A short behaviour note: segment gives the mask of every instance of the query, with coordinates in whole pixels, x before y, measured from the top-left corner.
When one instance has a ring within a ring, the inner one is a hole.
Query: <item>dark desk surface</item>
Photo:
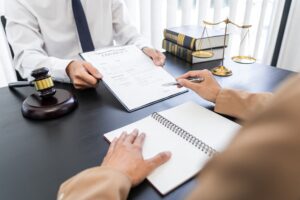
[[[191,92],[173,98],[129,114],[101,83],[97,90],[76,91],[69,85],[57,84],[58,87],[73,90],[79,100],[79,108],[68,116],[59,119],[48,121],[32,121],[22,118],[20,109],[23,97],[33,92],[32,88],[18,89],[19,93],[9,91],[8,87],[0,89],[0,199],[12,199],[51,200],[55,199],[59,185],[68,178],[87,168],[99,165],[109,146],[102,135],[107,132],[128,124],[147,116],[153,112],[167,109],[189,100],[194,101],[201,105],[211,109],[213,105],[201,99]],[[227,62],[228,67],[233,70],[234,75],[227,78],[217,78],[222,86],[236,88],[255,92],[262,91],[273,91],[275,87],[287,77],[291,72],[257,64],[251,65],[243,65]],[[196,183],[194,178],[165,197],[161,196],[146,182],[131,191],[129,199],[153,200],[158,199],[182,199]],[[166,69],[176,77],[189,70],[209,68],[217,63],[210,63],[191,66],[176,58],[167,55]]]

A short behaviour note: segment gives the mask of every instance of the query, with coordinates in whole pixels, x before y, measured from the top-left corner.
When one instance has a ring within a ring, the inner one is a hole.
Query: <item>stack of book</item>
[[[225,35],[224,34],[224,29],[207,29],[207,33],[203,34],[204,27],[198,26],[180,26],[182,27],[169,28],[164,30],[164,34],[163,47],[166,51],[192,64],[206,62],[210,61],[219,60],[223,58],[223,50],[228,46],[229,35],[226,36],[225,47],[224,46]],[[192,55],[193,53],[198,51],[206,51],[213,52],[213,56],[209,58],[200,58]]]

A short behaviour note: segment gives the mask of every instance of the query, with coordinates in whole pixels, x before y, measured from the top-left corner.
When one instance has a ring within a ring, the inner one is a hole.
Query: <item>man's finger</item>
[[[102,75],[92,64],[88,63],[84,63],[84,66],[88,72],[89,73],[95,78],[98,80],[102,79]]]
[[[181,79],[185,79],[192,76],[193,73],[194,75],[194,72],[192,71],[190,71],[178,77],[177,80]]]
[[[87,71],[85,71],[81,73],[81,75],[80,79],[90,86],[92,87],[96,87],[98,83],[98,78],[97,80],[94,76],[90,75]]]
[[[118,139],[117,144],[122,143],[124,142],[127,137],[127,132],[124,131]]]
[[[162,53],[157,50],[153,49],[146,48],[143,50],[145,54],[149,56],[153,61],[155,65],[159,66],[163,66],[165,61],[165,57]]]
[[[161,60],[153,60],[153,61],[155,65],[160,67],[164,65],[164,62]]]
[[[74,87],[77,89],[84,89],[93,87],[93,86],[87,83],[79,78],[76,78],[73,82]]]
[[[186,79],[190,77],[203,77],[207,76],[208,73],[211,73],[207,70],[198,70],[196,71],[190,71],[184,74],[177,78],[177,80],[182,79]]]
[[[154,58],[155,54],[155,51],[153,49],[149,48],[144,48],[143,51],[145,54],[152,58]]]
[[[114,150],[117,142],[118,140],[118,138],[114,138],[110,145],[108,150],[107,155],[111,154]]]
[[[152,158],[151,158],[145,161],[149,164],[150,170],[151,171],[152,171],[163,164],[167,162],[171,157],[171,152],[164,152],[160,153]]]
[[[140,133],[142,134],[138,135],[133,143],[133,144],[137,146],[142,147],[144,143],[146,135],[145,133]]]
[[[151,55],[150,56],[153,60],[155,62],[160,62],[161,59],[159,54],[157,52],[153,51],[151,51]]]
[[[199,83],[194,83],[186,79],[179,79],[178,82],[181,86],[188,88],[194,91],[199,87]]]
[[[134,142],[138,135],[139,132],[136,128],[126,139],[124,142],[127,143],[132,144]]]
[[[157,59],[155,62],[157,62],[155,64],[159,66],[163,66],[165,63],[165,57],[162,53],[157,50],[156,49]]]

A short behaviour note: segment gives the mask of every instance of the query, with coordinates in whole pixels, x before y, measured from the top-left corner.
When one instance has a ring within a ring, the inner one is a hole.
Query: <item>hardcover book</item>
[[[195,52],[191,50],[178,45],[165,39],[164,41],[163,39],[163,49],[164,49],[168,52],[188,62],[193,64],[207,62],[217,60],[221,60],[223,57],[223,51],[224,51],[223,47],[221,48],[217,48],[205,50],[207,51],[211,51],[214,53],[213,57],[209,58],[200,58],[193,56],[193,52]]]
[[[174,43],[191,50],[194,51],[204,50],[212,48],[219,48],[224,46],[225,35],[224,34],[224,29],[213,29],[207,28],[207,33],[209,34],[204,34],[203,38],[202,36],[204,28],[205,27],[197,26],[180,26],[182,27],[177,27],[165,29],[164,32],[164,38]],[[227,34],[226,36],[225,47],[226,45],[227,47],[228,43],[229,34]]]

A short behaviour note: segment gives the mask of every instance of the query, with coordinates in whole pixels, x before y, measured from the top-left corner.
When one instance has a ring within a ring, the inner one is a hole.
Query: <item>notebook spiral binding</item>
[[[217,152],[217,151],[199,139],[186,131],[172,122],[165,118],[156,112],[151,115],[153,119],[154,119],[167,128],[185,140],[190,143],[197,148],[210,157],[214,156]]]

